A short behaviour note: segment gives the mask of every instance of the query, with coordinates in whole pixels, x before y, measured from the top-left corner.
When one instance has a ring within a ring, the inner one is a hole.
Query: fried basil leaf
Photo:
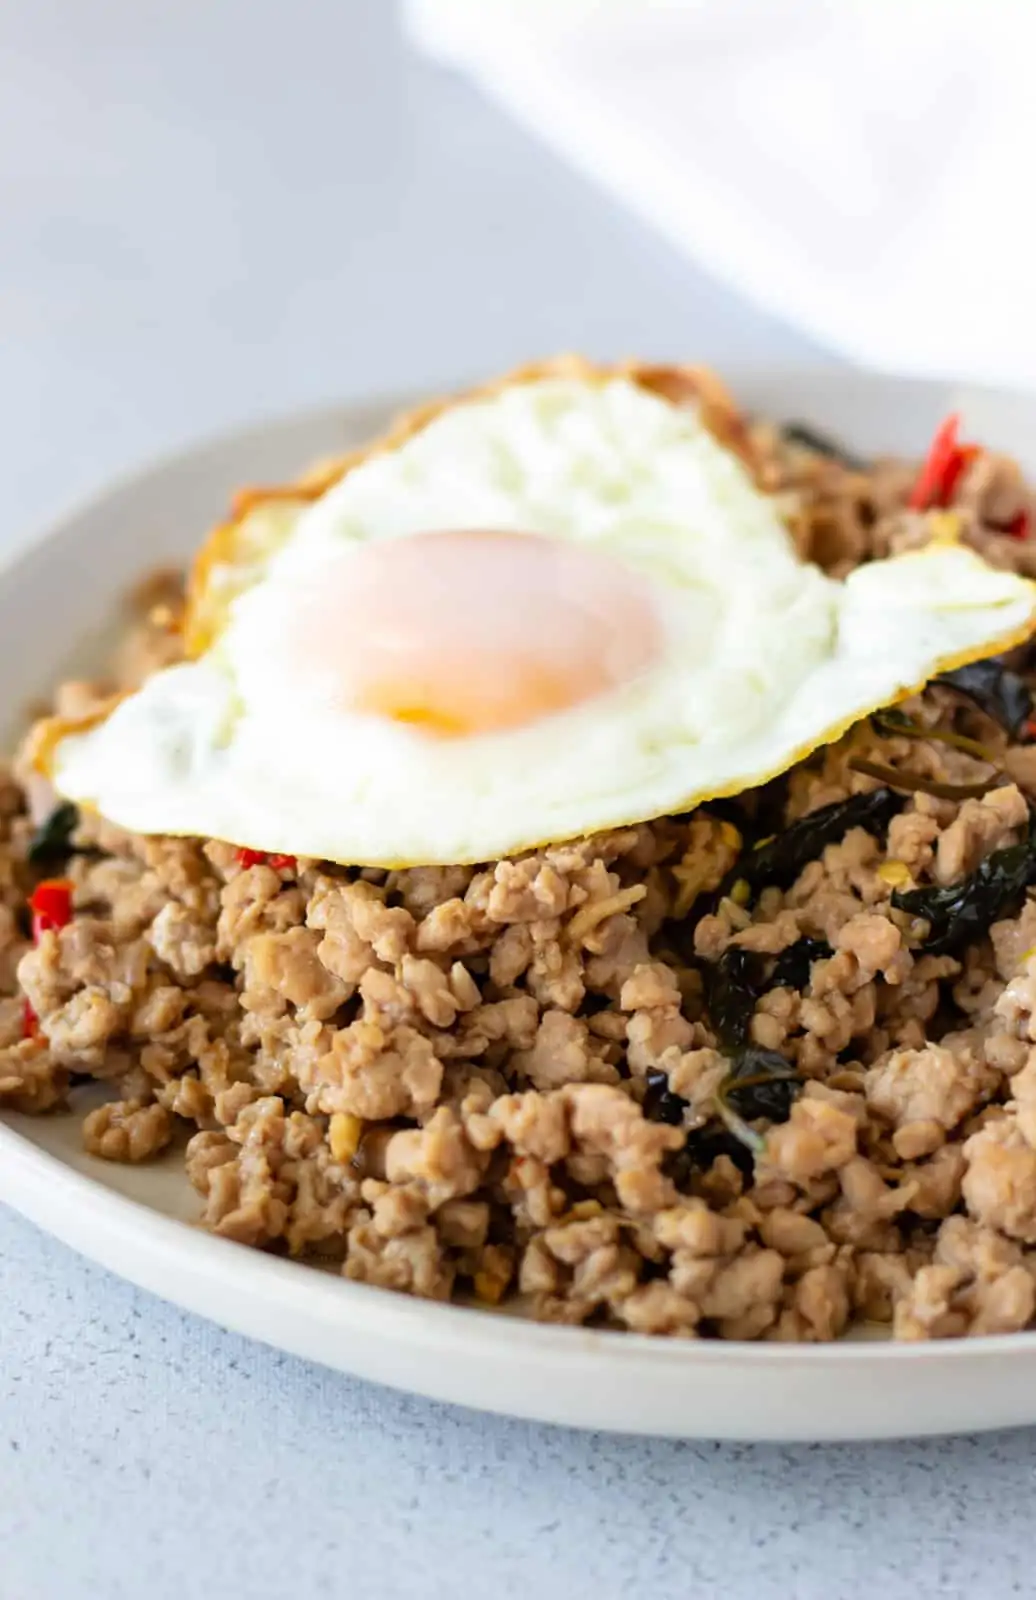
[[[927,727],[916,719],[905,714],[896,706],[872,713],[870,721],[877,731],[884,735],[946,744],[989,764],[995,764],[994,756],[987,746],[954,730],[937,727]]]
[[[1014,671],[1004,666],[1000,657],[991,657],[962,667],[938,677],[934,681],[967,697],[1008,732],[1012,739],[1019,739],[1033,713],[1033,697],[1024,680]]]
[[[63,862],[73,851],[71,837],[79,823],[79,810],[71,801],[58,804],[36,831],[29,846],[27,857],[29,863],[35,866],[51,866]]]
[[[927,887],[909,891],[895,891],[891,897],[893,907],[926,920],[930,931],[921,946],[929,954],[953,954],[971,941],[984,935],[992,923],[1018,909],[1028,886],[1036,882],[1036,843],[1030,831],[1030,836],[1018,844],[994,852],[984,859],[970,876],[949,887]]]
[[[969,783],[949,783],[903,768],[898,769],[855,756],[848,762],[851,769],[877,779],[884,784],[901,790],[906,794],[922,792],[939,798],[958,801],[982,797],[993,789],[1002,786],[1009,781],[1001,771],[996,770],[984,779]]]
[[[905,804],[904,798],[886,786],[817,809],[795,821],[774,837],[742,855],[728,875],[730,887],[740,879],[745,880],[754,894],[771,885],[787,890],[794,883],[808,863],[819,857],[827,846],[839,842],[853,827],[861,827],[878,836],[884,833],[891,819]]]
[[[659,1070],[651,1070],[646,1075],[646,1090],[643,1103],[644,1116],[649,1120],[676,1126],[681,1125],[684,1113],[689,1103],[670,1089],[667,1074]]]
[[[735,1059],[730,1073],[718,1090],[720,1099],[731,1105],[741,1117],[749,1121],[759,1118],[781,1123],[789,1117],[792,1103],[802,1083],[793,1065],[779,1052],[749,1046],[740,1052]]]
[[[705,1000],[710,1023],[723,1049],[730,1054],[747,1044],[750,1025],[756,1002],[766,987],[762,978],[760,959],[755,953],[730,945],[717,961],[705,968]]]
[[[783,437],[788,443],[802,447],[837,463],[850,471],[861,472],[868,470],[869,463],[845,448],[839,441],[805,423],[795,421],[785,425],[782,430]]]
[[[768,988],[788,987],[801,990],[809,985],[812,962],[830,958],[834,951],[825,939],[804,936],[788,947],[777,956],[768,981]]]

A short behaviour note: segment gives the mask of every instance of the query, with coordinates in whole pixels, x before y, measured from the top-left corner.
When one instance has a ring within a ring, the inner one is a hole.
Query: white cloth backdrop
[[[717,276],[853,360],[917,374],[1036,383],[1034,161],[1036,157],[1035,0],[408,0],[410,33],[421,47],[467,72],[538,134],[636,209]]]

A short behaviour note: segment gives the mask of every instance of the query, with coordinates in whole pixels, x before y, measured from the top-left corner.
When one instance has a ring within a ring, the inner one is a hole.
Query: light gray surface
[[[0,541],[7,546],[72,498],[149,455],[216,426],[333,397],[446,381],[565,346],[601,354],[686,352],[728,365],[817,358],[801,341],[708,283],[450,78],[402,56],[383,0],[180,0],[9,0],[0,10]],[[383,1600],[454,1596],[671,1600],[695,1594],[763,1600],[1029,1593],[1034,1454],[1031,1434],[919,1445],[827,1449],[690,1446],[587,1437],[470,1416],[355,1384],[230,1337],[133,1291],[0,1211],[0,1600],[248,1600],[352,1594]]]
[[[944,1444],[780,1448],[641,1441],[547,1429],[436,1406],[342,1379],[193,1321],[89,1267],[31,1229],[0,1212],[0,1298],[5,1402],[0,1440],[0,1595],[10,1600],[298,1600],[326,1595],[368,1600],[743,1600],[898,1600],[902,1597],[1031,1595],[1032,1454],[1030,1434]]]

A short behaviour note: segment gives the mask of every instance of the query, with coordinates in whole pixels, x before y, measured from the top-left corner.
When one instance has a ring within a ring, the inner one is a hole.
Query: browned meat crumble
[[[1036,900],[1026,899],[956,949],[928,952],[926,922],[891,904],[893,891],[960,884],[994,853],[1025,838],[1036,793],[1036,750],[957,693],[937,685],[903,709],[930,731],[977,739],[1006,773],[1002,787],[963,801],[907,792],[895,813],[827,844],[789,883],[746,896],[735,877],[749,840],[879,784],[849,765],[859,757],[949,783],[973,782],[989,768],[967,749],[865,723],[767,789],[724,804],[475,867],[351,870],[313,861],[244,865],[232,844],[137,837],[83,815],[60,868],[74,881],[74,920],[31,943],[25,901],[43,870],[27,858],[42,802],[33,779],[0,784],[0,1104],[38,1114],[59,1111],[82,1076],[103,1081],[113,1098],[85,1118],[86,1149],[104,1160],[139,1162],[179,1148],[208,1228],[227,1239],[339,1264],[346,1278],[438,1299],[460,1297],[490,1306],[515,1295],[540,1319],[684,1336],[830,1341],[856,1321],[881,1322],[906,1340],[1019,1330],[1036,1321]],[[908,511],[910,464],[845,465],[760,423],[749,438],[763,484],[784,498],[800,550],[834,573],[946,534],[945,514]],[[748,1047],[784,1059],[783,1100],[729,1107],[730,1054],[710,1004],[710,974],[739,951],[763,973],[794,946],[803,955],[791,982],[763,984],[746,1021]],[[991,560],[1036,576],[1036,544],[1000,531],[1034,507],[1013,463],[983,454],[956,485],[957,530]],[[138,596],[144,619],[124,644],[111,683],[64,685],[57,706],[70,711],[176,657],[179,586],[166,580]],[[1036,683],[1025,650],[1012,664]]]

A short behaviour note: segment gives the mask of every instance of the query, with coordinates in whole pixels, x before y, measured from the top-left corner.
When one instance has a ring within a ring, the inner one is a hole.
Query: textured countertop
[[[686,352],[727,366],[822,358],[703,278],[450,77],[404,55],[384,0],[180,0],[9,0],[0,11],[0,539],[7,548],[73,499],[142,459],[217,426],[326,399],[445,382],[567,346],[601,354]],[[0,1600],[267,1600],[350,1594],[382,1600],[455,1596],[675,1600],[695,1595],[767,1600],[1029,1594],[1035,1448],[1031,1433],[923,1444],[827,1448],[690,1445],[594,1437],[480,1417],[377,1390],[242,1341],[134,1291],[0,1210]]]

